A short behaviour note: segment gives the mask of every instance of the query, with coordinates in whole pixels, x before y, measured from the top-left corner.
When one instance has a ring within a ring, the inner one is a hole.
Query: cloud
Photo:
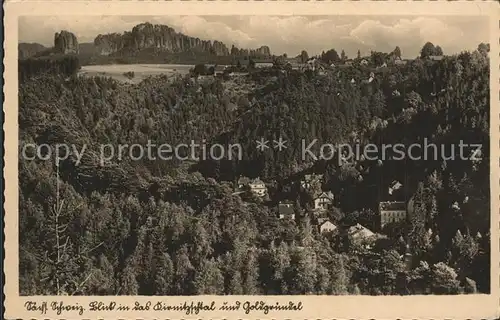
[[[351,36],[369,45],[374,50],[384,51],[393,50],[396,44],[403,50],[413,55],[417,55],[421,47],[428,41],[441,46],[445,52],[455,52],[467,49],[475,48],[481,42],[480,39],[468,39],[473,41],[464,40],[464,33],[461,28],[447,24],[443,21],[436,18],[419,17],[414,19],[401,19],[395,23],[388,25],[376,20],[365,20],[350,32]]]
[[[408,17],[396,18],[392,16],[383,17],[367,16],[338,17],[332,16],[194,16],[66,16],[41,17],[32,16],[19,18],[19,39],[23,42],[36,42],[52,46],[54,33],[64,29],[73,32],[81,42],[92,42],[96,35],[113,32],[122,32],[130,30],[136,25],[143,22],[166,24],[187,35],[208,40],[221,40],[229,46],[234,44],[239,47],[254,48],[264,45],[270,46],[273,53],[280,54],[285,52],[292,56],[304,49],[311,55],[334,48],[338,51],[344,48],[348,55],[355,55],[359,48],[364,54],[371,50],[380,51],[391,51],[398,45],[405,56],[413,57],[417,55],[424,43],[428,41],[441,46],[447,54],[476,48],[479,43],[488,40],[488,21],[478,17]]]

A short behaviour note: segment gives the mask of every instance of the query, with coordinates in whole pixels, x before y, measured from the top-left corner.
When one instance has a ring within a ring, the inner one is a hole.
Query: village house
[[[322,75],[320,76],[326,75],[326,70],[324,66],[323,65],[319,65],[317,68],[318,72],[318,75]]]
[[[380,220],[380,224],[381,228],[390,223],[398,222],[403,221],[406,219],[407,214],[405,202],[399,201],[386,201],[384,202],[380,202],[379,206]]]
[[[365,66],[369,65],[369,64],[368,60],[364,59],[363,58],[360,62],[360,65]]]
[[[317,65],[317,59],[315,58],[310,58],[306,63],[306,67],[313,71],[316,69]]]
[[[344,64],[346,66],[352,66],[353,64],[353,60],[349,59],[350,60],[346,60]]]
[[[338,227],[326,218],[322,218],[324,219],[318,219],[319,232],[322,234],[325,233],[332,233],[336,231],[337,228]]]
[[[246,76],[250,73],[246,72],[242,72],[234,71],[228,74],[229,77],[237,77]]]
[[[258,178],[257,178],[253,180],[248,184],[251,192],[260,197],[262,197],[266,195],[267,193],[267,187],[266,187],[264,182]]]
[[[204,80],[209,78],[210,77],[212,76],[206,75],[199,75],[195,78],[198,80]]]
[[[332,204],[334,199],[334,195],[330,192],[323,192],[317,196],[314,200],[314,209],[317,210],[327,210]]]
[[[349,228],[347,233],[350,240],[354,243],[360,244],[363,243],[368,243],[375,239],[376,238],[376,234],[367,228],[358,223],[358,224],[355,225]]]
[[[255,65],[256,68],[266,68],[274,66],[272,62],[256,62]]]
[[[401,59],[401,57],[395,56],[394,55],[394,59],[391,61],[396,65],[406,65],[408,61],[406,60]]]
[[[280,201],[278,205],[278,209],[279,219],[289,218],[293,220],[295,217],[294,204],[290,201]]]
[[[437,55],[432,55],[428,57],[430,60],[435,61],[439,61],[443,59],[444,57],[443,55],[435,56]]]
[[[365,80],[362,81],[362,83],[367,84],[371,83],[374,79],[374,77],[375,77],[373,72],[371,72],[369,78]]]

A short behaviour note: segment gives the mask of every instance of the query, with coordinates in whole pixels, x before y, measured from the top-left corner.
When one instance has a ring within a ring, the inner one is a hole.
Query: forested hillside
[[[490,292],[489,89],[489,59],[483,51],[444,57],[440,62],[417,58],[404,65],[377,68],[356,65],[320,72],[293,70],[278,66],[255,70],[240,79],[199,81],[184,77],[171,81],[164,77],[151,77],[136,85],[121,83],[109,78],[77,76],[78,62],[75,57],[20,62],[19,104],[20,150],[25,143],[50,144],[63,143],[87,148],[80,164],[73,155],[62,162],[19,159],[20,292],[24,295],[45,294],[124,295],[255,294],[450,294]],[[424,139],[439,145],[482,144],[481,160],[362,160],[340,165],[335,161],[302,160],[299,141],[318,139],[319,143],[397,144],[422,143]],[[204,140],[213,142],[242,144],[244,159],[213,161],[115,160],[100,164],[99,145],[182,143]],[[326,180],[320,188],[335,194],[335,206],[327,215],[343,230],[359,223],[385,235],[370,249],[356,244],[343,232],[328,236],[320,234],[308,214],[311,195],[297,187],[305,173],[323,173]],[[376,208],[393,180],[404,181],[405,197],[414,199],[415,208],[407,223],[378,230]],[[267,200],[234,193],[239,176],[260,177],[270,189]],[[282,137],[290,146],[281,152],[258,152],[254,141],[264,138],[271,140]],[[275,205],[286,198],[296,202],[296,220],[279,220]],[[402,258],[411,250],[411,268]],[[373,71],[373,81],[366,81]]]

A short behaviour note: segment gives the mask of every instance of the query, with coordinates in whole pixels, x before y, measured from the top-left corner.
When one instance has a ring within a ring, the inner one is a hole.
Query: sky
[[[290,56],[294,56],[305,50],[312,56],[332,48],[340,52],[343,48],[348,56],[354,56],[359,48],[363,55],[372,51],[390,52],[398,45],[404,57],[416,57],[424,44],[429,41],[442,47],[445,54],[451,54],[466,50],[475,50],[480,42],[488,42],[489,36],[488,19],[478,16],[336,16],[169,16],[27,16],[19,18],[19,42],[37,42],[47,46],[52,46],[55,32],[66,30],[75,34],[80,42],[91,42],[99,34],[129,31],[137,24],[145,22],[156,24],[165,24],[186,35],[206,40],[218,40],[223,42],[229,47],[233,44],[241,48],[256,48],[266,44],[275,55],[286,53]]]

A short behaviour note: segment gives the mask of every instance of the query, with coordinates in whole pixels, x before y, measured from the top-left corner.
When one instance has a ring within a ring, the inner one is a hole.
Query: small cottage
[[[380,218],[380,222],[381,228],[390,223],[398,222],[406,220],[406,207],[405,202],[399,201],[386,201],[384,202],[380,202],[379,207]]]
[[[319,232],[322,233],[333,233],[337,228],[331,221],[327,220],[325,221],[324,221],[320,224],[319,225]]]
[[[260,197],[262,197],[266,195],[267,193],[267,187],[266,187],[264,182],[258,178],[255,179],[249,183],[249,187],[251,191],[251,192]]]
[[[293,220],[295,217],[294,204],[290,201],[280,201],[278,205],[278,210],[279,218],[282,219],[289,218]]]
[[[323,192],[317,196],[314,200],[314,209],[317,210],[326,210],[330,207],[333,202],[334,198],[334,195],[330,192]]]

